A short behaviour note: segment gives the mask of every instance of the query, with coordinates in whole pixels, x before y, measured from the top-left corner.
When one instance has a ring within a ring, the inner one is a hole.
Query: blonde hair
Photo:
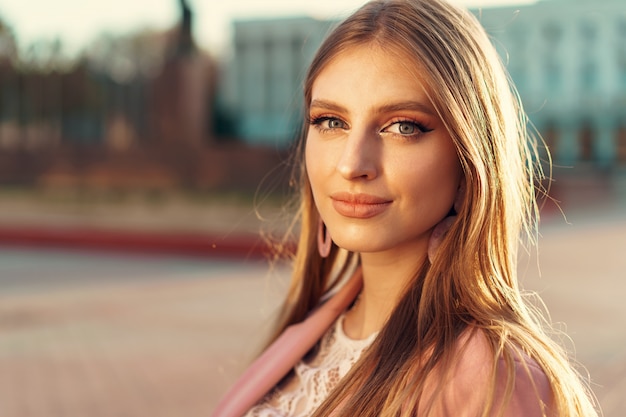
[[[321,46],[311,64],[304,85],[305,112],[309,106],[313,82],[329,62],[343,51],[364,44],[378,45],[401,56],[428,80],[430,99],[454,142],[463,171],[466,192],[457,220],[446,236],[433,262],[424,264],[375,341],[347,377],[343,379],[315,415],[326,416],[334,410],[350,416],[415,415],[428,376],[436,371],[451,372],[454,352],[462,332],[471,326],[484,332],[495,359],[504,357],[508,376],[505,399],[511,396],[514,376],[513,358],[522,352],[536,361],[546,374],[553,393],[556,416],[595,416],[596,412],[589,393],[559,346],[546,335],[541,319],[521,296],[516,277],[517,248],[522,231],[532,236],[538,216],[536,202],[537,185],[543,174],[537,160],[535,140],[527,132],[527,122],[516,93],[497,54],[484,30],[474,16],[441,0],[380,0],[369,2],[336,27]],[[331,270],[346,270],[358,254],[339,257],[340,249],[334,245],[328,258],[321,258],[316,249],[317,213],[304,166],[302,162],[299,174],[300,206],[298,214],[300,231],[291,286],[277,327],[276,336],[290,324],[301,321],[333,284]],[[492,371],[490,395],[481,415],[491,415],[495,407],[496,371]],[[298,161],[303,161],[306,128],[296,151]]]

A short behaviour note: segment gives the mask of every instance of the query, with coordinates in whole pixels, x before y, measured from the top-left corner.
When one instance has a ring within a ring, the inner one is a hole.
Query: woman
[[[516,281],[517,242],[522,231],[530,233],[537,216],[534,185],[541,171],[533,165],[538,158],[526,132],[520,105],[497,55],[483,29],[473,16],[440,0],[371,1],[338,26],[322,44],[308,71],[304,91],[307,125],[297,153],[304,163],[300,178],[300,235],[292,282],[273,343],[218,406],[215,416],[328,416],[597,416],[589,395],[558,346],[546,336],[534,311],[525,304]]]

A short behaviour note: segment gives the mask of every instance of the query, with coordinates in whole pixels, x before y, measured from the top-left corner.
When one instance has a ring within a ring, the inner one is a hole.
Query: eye
[[[327,116],[320,116],[322,117],[311,118],[310,124],[316,127],[321,130],[346,129],[348,128],[347,124],[342,120],[338,118]]]
[[[391,124],[386,127],[383,132],[398,134],[404,136],[408,136],[417,135],[429,132],[433,130],[433,129],[428,128],[422,124],[414,121],[404,120],[402,121],[398,121]]]
[[[399,133],[404,134],[410,134],[408,135],[415,133],[416,129],[416,125],[412,123],[406,122],[401,122],[397,124]]]
[[[327,122],[328,127],[331,128],[343,128],[345,127],[345,123],[342,121],[338,119],[328,119]]]

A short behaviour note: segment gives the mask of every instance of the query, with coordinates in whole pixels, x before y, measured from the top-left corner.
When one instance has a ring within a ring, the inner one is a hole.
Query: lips
[[[393,200],[391,200],[368,194],[357,194],[342,192],[331,194],[332,205],[339,214],[350,218],[367,219],[378,215],[384,212],[389,207]]]

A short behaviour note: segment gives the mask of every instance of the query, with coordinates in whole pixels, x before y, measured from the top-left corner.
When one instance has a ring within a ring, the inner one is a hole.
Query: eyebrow
[[[381,114],[385,113],[389,113],[397,111],[409,110],[422,112],[429,115],[435,116],[435,111],[430,105],[417,101],[408,100],[395,103],[386,104],[377,108],[376,112]],[[316,99],[311,101],[310,107],[313,108],[313,107],[332,111],[343,112],[347,112],[347,109],[340,105],[331,101]]]

